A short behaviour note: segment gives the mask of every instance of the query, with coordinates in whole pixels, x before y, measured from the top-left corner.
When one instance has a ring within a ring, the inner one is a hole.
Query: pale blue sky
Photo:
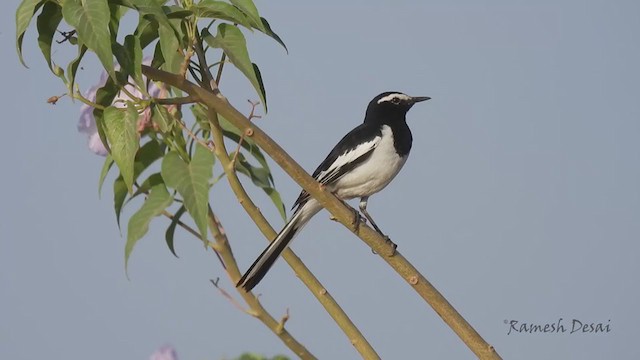
[[[289,46],[289,55],[263,35],[248,35],[254,61],[261,66],[271,112],[258,123],[311,172],[341,136],[362,121],[367,101],[380,92],[393,89],[434,98],[412,109],[408,116],[415,144],[408,163],[393,184],[370,200],[369,210],[407,256],[505,359],[640,359],[636,341],[639,322],[640,152],[640,3],[633,1],[462,1],[387,1],[321,2],[302,5],[292,1],[257,1],[258,8]],[[181,359],[217,360],[249,350],[270,355],[291,353],[256,320],[236,310],[207,281],[223,275],[213,255],[185,233],[176,237],[179,260],[171,256],[164,243],[165,220],[157,219],[130,259],[130,281],[124,275],[122,239],[113,215],[110,182],[99,199],[96,182],[103,160],[87,151],[84,138],[76,132],[79,105],[65,99],[55,106],[45,104],[47,97],[65,92],[62,84],[48,72],[31,30],[25,38],[25,53],[30,69],[21,67],[14,52],[14,12],[18,2],[13,1],[0,16],[3,128],[0,183],[5,192],[0,207],[0,358],[16,360],[47,359],[143,359],[164,342],[176,346]],[[292,245],[385,359],[473,359],[472,353],[396,274],[349,232],[320,213]],[[265,306],[277,317],[290,308],[289,330],[320,359],[357,359],[356,351],[282,260],[257,289]],[[212,190],[212,202],[231,237],[238,262],[246,269],[266,243],[222,182]],[[560,317],[570,328],[571,318],[587,322],[611,322],[609,334],[509,334],[505,320],[539,323],[557,322]],[[248,83],[230,71],[221,86],[240,110],[248,111],[245,99],[254,96]],[[277,185],[288,206],[300,189],[273,165]],[[79,79],[85,88],[100,76],[95,59],[89,57]],[[276,228],[283,222],[260,191],[252,191]],[[220,284],[230,291],[233,286],[224,278]],[[54,56],[69,55],[61,49]]]

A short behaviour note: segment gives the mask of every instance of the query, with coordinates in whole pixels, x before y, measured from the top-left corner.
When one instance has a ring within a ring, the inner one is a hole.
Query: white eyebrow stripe
[[[395,94],[391,94],[378,100],[377,103],[380,104],[380,103],[390,101],[396,98],[400,98],[402,100],[407,101],[411,99],[411,97],[405,94],[399,93],[393,93]]]

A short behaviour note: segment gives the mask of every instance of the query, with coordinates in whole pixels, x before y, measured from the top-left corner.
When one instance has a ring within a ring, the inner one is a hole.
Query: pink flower
[[[101,140],[98,133],[95,120],[93,113],[94,108],[88,105],[83,104],[80,110],[80,119],[77,127],[79,132],[87,136],[89,149],[98,155],[105,156],[109,153]],[[103,86],[106,82],[108,77],[104,71],[99,83],[88,90],[83,96],[87,99],[95,103],[97,90]],[[146,108],[140,116],[138,122],[138,132],[140,133],[148,127],[152,126],[150,109]],[[155,98],[167,97],[167,92],[164,87],[160,88],[155,83],[151,82],[147,90],[150,95]],[[126,100],[133,100],[122,90],[114,99],[112,105],[121,108],[126,107]],[[132,85],[128,85],[124,88],[135,97],[140,98],[145,98],[141,92]],[[151,62],[151,58],[147,58],[142,62],[147,65]],[[133,79],[129,77],[129,83],[134,83]],[[146,83],[146,76],[142,78]]]
[[[176,352],[174,348],[168,345],[164,345],[166,346],[163,346],[157,350],[150,356],[149,360],[178,360],[177,352]]]

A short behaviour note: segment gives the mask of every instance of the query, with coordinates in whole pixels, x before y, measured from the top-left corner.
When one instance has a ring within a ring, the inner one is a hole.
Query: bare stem
[[[263,323],[284,342],[287,347],[302,359],[316,359],[316,357],[312,354],[288,332],[288,330],[282,328],[277,320],[267,312],[258,299],[253,293],[249,292],[240,291],[239,294],[248,305],[250,309],[249,311],[245,310],[229,294],[214,283],[218,290],[237,307],[259,319]],[[226,271],[233,285],[240,279],[241,275],[226,235],[219,221],[210,207],[208,217],[209,227],[216,244],[219,249],[223,260],[227,267]]]
[[[240,292],[243,298],[249,306],[250,310],[245,309],[227,292],[219,286],[218,281],[212,281],[212,283],[224,297],[232,303],[235,307],[256,317],[260,320],[280,338],[284,342],[287,347],[302,359],[313,360],[317,358],[312,354],[287,331],[281,328],[280,323],[273,317],[267,311],[260,303],[254,294],[245,292]],[[207,239],[203,239],[200,233],[180,220],[176,223],[195,237],[206,243],[216,254],[223,267],[234,284],[235,284],[240,277],[239,269],[228,244],[228,240],[220,222],[210,208],[209,211],[209,224],[215,242],[211,242]],[[169,219],[173,219],[175,215],[165,210],[161,213]]]

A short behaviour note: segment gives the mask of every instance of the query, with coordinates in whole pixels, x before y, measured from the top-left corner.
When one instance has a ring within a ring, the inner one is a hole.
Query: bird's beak
[[[424,101],[429,100],[432,98],[430,97],[412,97],[411,101],[412,101],[413,104]]]

